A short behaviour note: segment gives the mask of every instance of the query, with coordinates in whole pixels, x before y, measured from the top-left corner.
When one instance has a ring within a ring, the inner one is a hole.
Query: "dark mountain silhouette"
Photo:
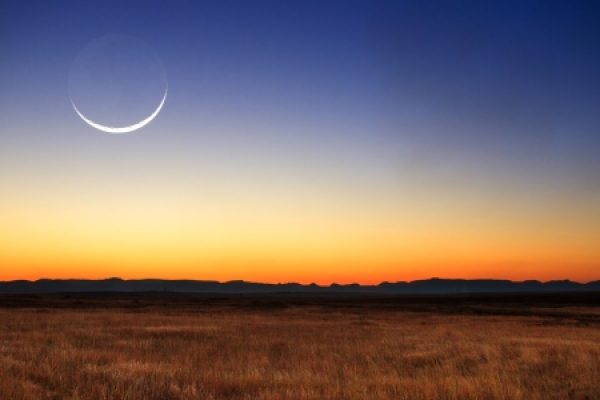
[[[35,281],[20,280],[0,282],[0,293],[11,294],[110,292],[162,292],[185,293],[247,294],[268,293],[305,293],[309,294],[344,293],[387,294],[457,294],[480,293],[545,293],[568,292],[600,292],[600,280],[587,283],[580,283],[567,280],[559,280],[543,282],[535,280],[519,281],[488,279],[441,279],[437,278],[407,282],[384,282],[377,285],[335,284],[324,286],[313,284],[306,285],[295,283],[272,284],[241,281],[219,282],[215,281],[147,279],[135,280],[124,280],[116,277],[102,280],[82,280],[42,279]]]

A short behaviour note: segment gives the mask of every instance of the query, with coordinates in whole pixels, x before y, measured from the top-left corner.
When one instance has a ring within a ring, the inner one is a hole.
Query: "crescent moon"
[[[150,123],[157,116],[161,110],[164,104],[167,97],[168,87],[165,90],[164,95],[160,103],[154,112],[146,118],[134,124],[128,126],[122,127],[113,127],[100,124],[93,121],[84,116],[78,109],[74,103],[71,98],[71,104],[75,111],[82,120],[94,128],[107,133],[116,134],[130,133],[143,127]]]

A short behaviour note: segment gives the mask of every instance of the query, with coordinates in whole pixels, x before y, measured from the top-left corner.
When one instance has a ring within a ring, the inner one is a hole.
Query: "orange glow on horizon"
[[[477,197],[464,197],[460,188],[409,186],[402,188],[412,196],[398,195],[382,198],[361,192],[329,192],[324,188],[317,197],[270,183],[259,187],[243,188],[233,194],[222,190],[219,182],[213,182],[211,190],[181,192],[176,181],[169,190],[140,184],[131,188],[119,182],[105,181],[101,184],[76,182],[51,188],[41,183],[37,191],[3,197],[0,201],[0,280],[51,278],[146,278],[318,283],[355,283],[371,284],[387,281],[403,281],[435,277],[460,278],[536,279],[540,280],[567,279],[586,281],[600,279],[600,213],[594,213],[597,205],[584,203],[569,209],[542,200],[519,203],[503,202],[495,191],[487,188]]]

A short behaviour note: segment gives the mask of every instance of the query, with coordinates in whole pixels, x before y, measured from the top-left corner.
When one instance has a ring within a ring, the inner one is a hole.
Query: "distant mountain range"
[[[406,282],[384,282],[377,285],[335,284],[324,286],[313,284],[306,285],[295,283],[272,284],[241,281],[224,282],[193,280],[164,280],[158,279],[124,280],[117,277],[103,280],[64,280],[42,279],[35,281],[20,280],[0,282],[0,294],[87,293],[116,292],[120,293],[135,292],[209,293],[222,294],[298,293],[316,294],[339,293],[387,294],[455,294],[478,293],[519,293],[600,292],[600,280],[587,283],[580,283],[567,280],[559,280],[543,282],[535,280],[518,281],[487,279],[468,280],[464,279],[442,279],[436,278]]]

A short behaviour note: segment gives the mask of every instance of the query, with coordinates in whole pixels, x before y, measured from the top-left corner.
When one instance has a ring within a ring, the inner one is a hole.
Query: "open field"
[[[600,294],[547,296],[411,297],[244,296],[216,297],[196,295],[96,295],[0,296],[0,399],[385,399],[600,399]]]

